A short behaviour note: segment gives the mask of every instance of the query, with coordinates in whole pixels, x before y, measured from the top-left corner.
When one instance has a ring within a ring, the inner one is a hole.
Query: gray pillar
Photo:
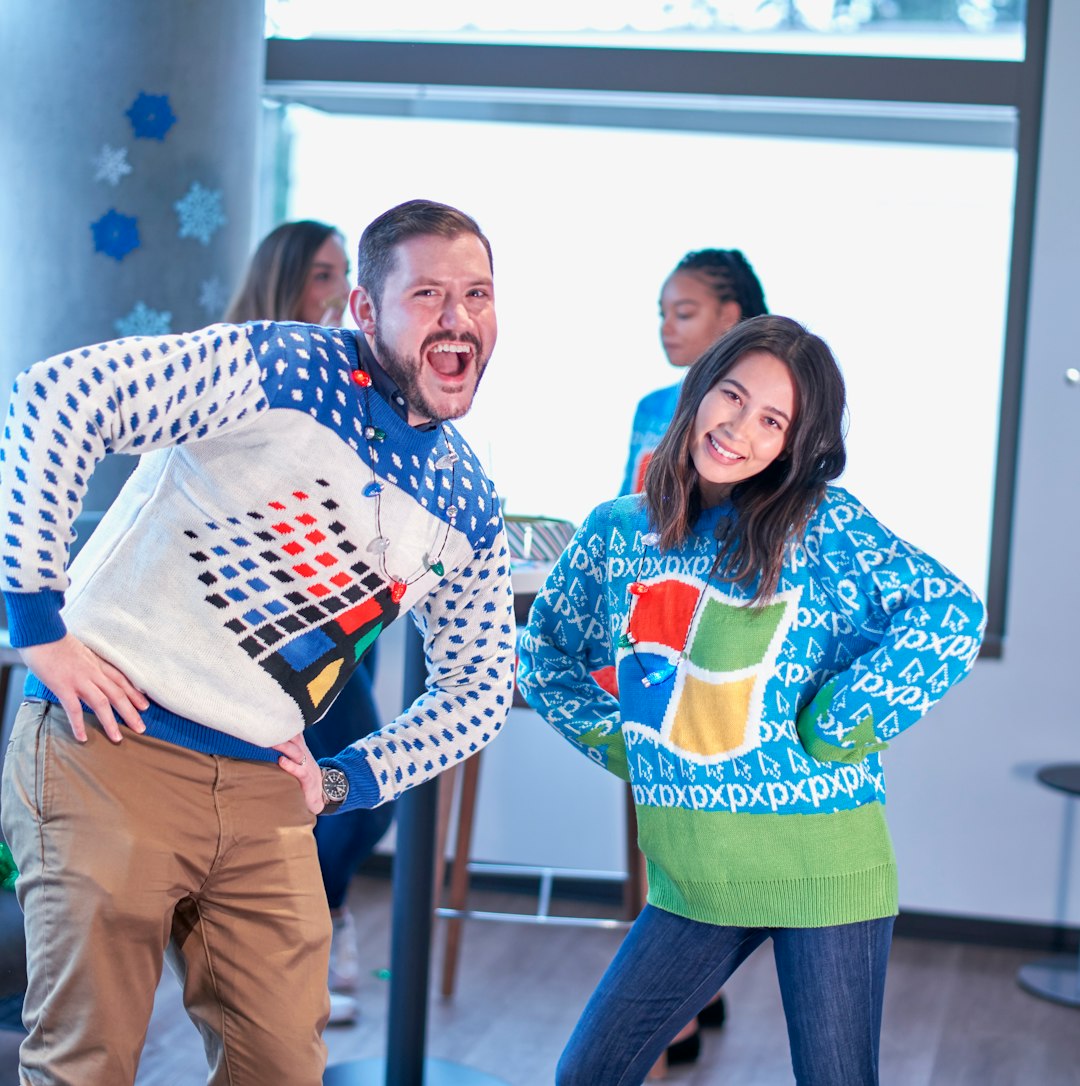
[[[252,248],[256,149],[264,61],[263,0],[2,0],[0,11],[0,156],[5,176],[0,204],[0,328],[4,329],[0,366],[3,404],[16,373],[36,360],[64,350],[118,337],[117,321],[132,316],[140,303],[173,331],[190,331],[218,318]],[[102,510],[110,503],[131,464],[110,457],[94,477],[85,509]],[[112,211],[126,219],[104,219],[98,242],[111,252],[96,251],[93,225]],[[132,218],[140,244],[116,260],[129,240]],[[119,232],[101,234],[111,223],[121,226]],[[174,205],[186,199],[183,219]]]

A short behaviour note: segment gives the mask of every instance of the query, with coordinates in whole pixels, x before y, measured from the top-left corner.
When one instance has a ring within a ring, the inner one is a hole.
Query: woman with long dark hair
[[[231,301],[223,319],[229,323],[242,323],[255,320],[294,321],[340,327],[350,292],[349,267],[342,234],[333,226],[312,219],[280,223],[262,239],[251,257],[242,282]]]
[[[802,1086],[876,1085],[883,988],[898,894],[895,862],[884,817],[881,751],[969,671],[981,645],[984,608],[969,588],[929,556],[895,536],[834,481],[844,468],[844,382],[826,343],[787,317],[761,316],[737,324],[688,371],[675,414],[648,467],[644,495],[617,498],[592,511],[538,595],[520,650],[518,685],[533,707],[585,755],[632,784],[650,899],[591,998],[559,1062],[559,1086],[625,1086],[641,1082],[663,1049],[757,946],[772,939],[796,1080]],[[614,663],[618,694],[604,692],[589,676]]]
[[[664,281],[659,299],[661,344],[670,365],[685,371],[718,339],[739,322],[768,312],[762,287],[750,263],[740,250],[707,248],[686,253]],[[633,419],[629,454],[620,494],[640,492],[648,463],[675,410],[681,386],[681,382],[650,392],[639,401]]]

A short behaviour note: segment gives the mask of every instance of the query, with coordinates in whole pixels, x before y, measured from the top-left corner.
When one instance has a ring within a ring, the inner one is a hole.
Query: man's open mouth
[[[457,379],[464,376],[473,360],[475,352],[473,346],[461,341],[444,341],[435,344],[425,354],[426,361],[442,378]]]

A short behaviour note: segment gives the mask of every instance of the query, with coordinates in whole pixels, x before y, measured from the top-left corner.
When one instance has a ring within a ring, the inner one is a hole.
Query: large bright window
[[[622,475],[634,406],[643,393],[678,379],[657,342],[657,297],[664,277],[685,251],[710,246],[742,249],[759,273],[771,311],[796,317],[829,342],[844,369],[850,396],[849,468],[842,481],[900,534],[931,551],[981,590],[987,585],[1016,157],[1011,149],[795,138],[759,138],[674,131],[332,115],[296,106],[287,111],[292,153],[286,216],[319,218],[338,224],[353,246],[363,225],[384,208],[418,195],[452,203],[478,218],[494,246],[500,334],[496,353],[470,416],[460,426],[495,479],[510,512],[548,514],[579,521],[593,505],[615,494]]]

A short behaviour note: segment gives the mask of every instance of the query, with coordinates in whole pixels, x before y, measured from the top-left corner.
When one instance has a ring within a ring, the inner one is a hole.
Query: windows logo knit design
[[[779,652],[795,617],[798,592],[782,593],[758,610],[718,589],[691,578],[671,577],[649,583],[649,590],[634,599],[627,630],[635,645],[620,656],[618,677],[625,722],[656,729],[664,746],[686,759],[703,765],[728,760],[760,747],[764,687],[773,674]],[[645,686],[641,675],[664,669],[678,665],[672,678]]]

